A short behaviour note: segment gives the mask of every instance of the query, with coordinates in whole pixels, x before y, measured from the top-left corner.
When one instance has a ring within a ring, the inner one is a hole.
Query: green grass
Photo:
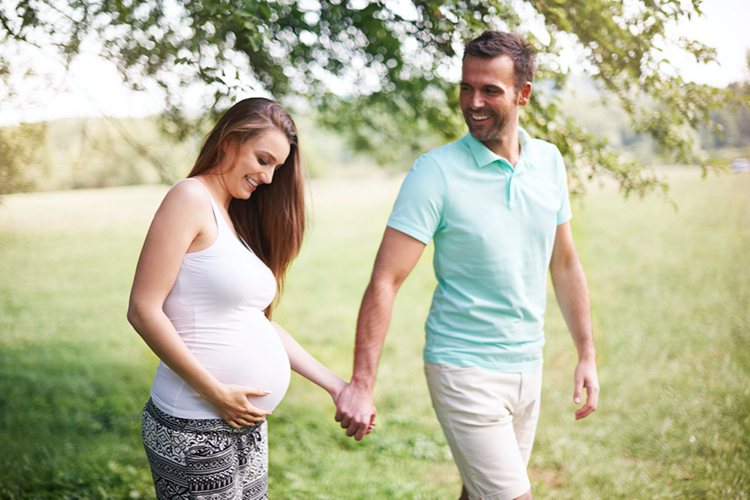
[[[551,293],[548,307],[543,408],[529,470],[536,499],[750,498],[750,271],[750,175],[727,175],[700,180],[696,174],[673,170],[671,184],[679,211],[657,199],[624,200],[613,190],[592,188],[583,203],[574,203],[573,231],[591,288],[602,390],[599,410],[582,422],[573,421],[572,380],[575,352]],[[130,282],[147,224],[144,207],[158,202],[159,192],[131,189],[70,193],[91,203],[91,215],[77,225],[55,223],[72,203],[57,194],[52,214],[44,194],[8,199],[0,210],[0,498],[153,498],[149,473],[139,434],[140,415],[157,361],[124,319]],[[422,369],[423,324],[434,284],[429,249],[399,295],[381,363],[375,397],[380,419],[376,431],[359,444],[346,436],[333,420],[334,408],[326,393],[295,375],[288,394],[270,420],[270,496],[274,499],[455,499],[461,484],[430,404]],[[314,224],[302,253],[292,268],[276,319],[327,365],[345,377],[350,374],[355,317],[397,184],[389,179],[362,180],[317,181],[314,185]],[[133,220],[123,219],[131,195]],[[115,192],[118,209],[107,212]],[[117,224],[102,224],[109,216]]]

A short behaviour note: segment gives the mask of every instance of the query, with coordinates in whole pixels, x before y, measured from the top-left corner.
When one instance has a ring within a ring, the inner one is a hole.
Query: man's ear
[[[518,106],[525,106],[529,102],[531,94],[532,86],[531,82],[526,82],[522,87],[519,92],[518,99]]]

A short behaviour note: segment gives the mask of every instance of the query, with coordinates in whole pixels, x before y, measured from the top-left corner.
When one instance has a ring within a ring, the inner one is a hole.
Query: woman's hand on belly
[[[248,397],[262,397],[271,393],[268,391],[244,386],[229,384],[220,384],[215,394],[205,398],[211,405],[215,407],[222,419],[229,425],[234,428],[238,428],[258,423],[264,421],[271,412],[254,406],[248,399]]]

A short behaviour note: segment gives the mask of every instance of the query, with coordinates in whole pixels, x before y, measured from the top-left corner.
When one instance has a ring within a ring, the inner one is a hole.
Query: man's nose
[[[484,100],[482,94],[478,91],[474,91],[471,95],[470,104],[471,108],[475,109],[479,109],[483,107],[484,107]]]

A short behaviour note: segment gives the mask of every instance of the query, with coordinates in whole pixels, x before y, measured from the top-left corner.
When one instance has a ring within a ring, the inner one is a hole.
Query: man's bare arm
[[[578,362],[574,375],[574,401],[577,405],[581,399],[583,387],[587,392],[586,403],[574,413],[577,420],[586,417],[597,408],[599,388],[596,366],[596,353],[594,345],[588,288],[582,266],[575,250],[569,223],[558,225],[550,266],[551,276],[557,300],[578,352]]]
[[[357,440],[361,440],[366,434],[374,415],[372,396],[377,370],[377,366],[389,325],[395,297],[401,285],[417,263],[425,248],[425,244],[390,227],[386,230],[377,255],[371,279],[365,292],[360,309],[357,324],[353,373],[351,382],[341,393],[338,400],[336,419],[346,431],[347,436],[353,436]]]

